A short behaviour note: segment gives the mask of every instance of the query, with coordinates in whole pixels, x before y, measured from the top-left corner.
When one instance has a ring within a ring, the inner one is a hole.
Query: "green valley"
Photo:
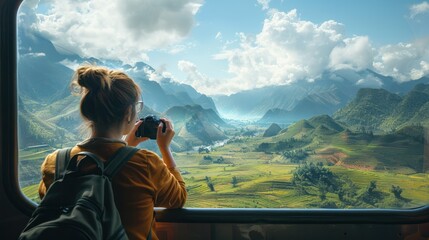
[[[278,208],[407,208],[416,207],[426,204],[429,196],[429,174],[424,160],[423,141],[412,134],[412,130],[419,133],[424,130],[420,127],[410,127],[406,130],[384,135],[374,135],[373,133],[353,132],[340,125],[328,116],[323,115],[306,120],[299,121],[271,137],[264,137],[260,134],[253,136],[230,136],[230,140],[223,146],[211,148],[211,151],[199,153],[195,151],[174,152],[175,157],[185,179],[189,196],[186,207]],[[32,199],[37,198],[37,185],[29,185],[22,190]],[[41,150],[34,158],[29,158],[29,161],[44,156]],[[24,151],[21,156],[32,156]]]

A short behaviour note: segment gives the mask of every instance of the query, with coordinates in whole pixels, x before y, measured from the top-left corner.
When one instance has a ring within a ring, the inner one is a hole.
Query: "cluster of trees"
[[[227,161],[222,157],[224,156],[219,156],[219,157],[215,159],[212,156],[208,155],[204,155],[202,161],[201,159],[200,165],[213,164],[211,163],[218,164],[222,164],[231,163]]]
[[[284,151],[282,154],[282,157],[286,159],[288,159],[293,163],[299,163],[306,159],[309,155],[309,153],[305,150],[301,149],[297,149],[297,150]]]
[[[265,142],[258,145],[255,150],[258,152],[268,152],[266,153],[273,152],[279,152],[291,149],[296,148],[302,147],[309,143],[309,141],[295,139],[294,137],[285,140],[272,143],[269,143]]]
[[[214,192],[215,190],[215,186],[211,178],[212,177],[205,176],[205,179],[207,186],[211,192]],[[236,176],[233,176],[231,182],[232,186],[235,188],[239,182]]]
[[[306,163],[301,165],[293,172],[292,183],[299,194],[306,195],[317,194],[321,201],[318,207],[327,208],[339,208],[374,207],[401,207],[408,201],[401,196],[403,191],[401,187],[392,185],[390,191],[391,195],[378,189],[376,181],[371,181],[367,187],[359,189],[350,179],[341,177],[335,174],[323,165],[323,163]],[[333,200],[332,197],[328,199],[327,194],[337,195],[339,201]]]
[[[199,146],[198,151],[199,154],[204,153],[209,153],[210,151],[211,150],[207,147],[200,147]]]

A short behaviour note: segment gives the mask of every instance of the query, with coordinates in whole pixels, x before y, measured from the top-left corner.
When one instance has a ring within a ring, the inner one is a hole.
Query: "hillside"
[[[363,132],[350,130],[327,115],[320,115],[307,120],[301,120],[283,130],[277,135],[270,137],[258,137],[248,138],[242,142],[232,143],[224,148],[235,149],[239,148],[244,149],[252,148],[257,152],[263,152],[267,154],[279,154],[282,158],[275,160],[287,163],[320,162],[333,166],[364,170],[388,170],[394,172],[407,174],[412,173],[426,172],[429,168],[424,162],[424,128],[421,126],[409,126],[401,128],[394,132],[376,135],[371,132]]]
[[[429,103],[429,85],[420,84],[415,86],[415,88],[405,95],[402,100],[394,110],[392,114],[384,120],[380,127],[380,128],[385,129],[392,129],[399,128],[403,126],[414,124],[420,124],[429,120],[427,117],[429,115],[425,105]]]
[[[278,108],[270,109],[266,112],[258,122],[261,123],[268,123],[272,122],[279,123],[289,123],[303,119],[309,118],[315,116],[325,114],[333,114],[334,112],[345,104],[347,97],[341,95],[343,94],[336,89],[335,90],[317,93],[310,94],[306,96],[302,99],[298,101],[294,107],[290,110],[286,110]]]
[[[29,146],[47,144],[53,146],[68,144],[72,142],[77,140],[76,136],[65,129],[53,124],[46,121],[42,118],[40,118],[31,113],[27,111],[23,102],[19,100],[18,121],[18,136],[20,148],[24,148]]]
[[[215,141],[222,140],[227,138],[221,128],[231,127],[223,121],[216,113],[213,109],[205,109],[198,105],[188,105],[184,106],[176,106],[169,109],[163,114],[171,119],[175,125],[176,132],[178,132],[178,137],[185,139],[194,145],[211,144]]]
[[[284,137],[301,139],[304,138],[313,138],[317,132],[329,135],[334,133],[338,133],[346,129],[338,123],[328,115],[320,115],[311,118],[307,120],[301,120],[293,124],[280,132]]]
[[[363,88],[365,89],[360,89],[355,98],[352,102],[343,108],[335,112],[333,116],[335,120],[346,123],[347,125],[355,127],[360,127],[362,126],[373,129],[377,129],[387,117],[391,116],[395,109],[402,100],[400,96],[389,92],[383,89],[375,89]]]
[[[383,89],[361,89],[354,100],[349,104],[332,115],[335,120],[342,122],[355,129],[362,129],[389,132],[394,131],[403,127],[411,125],[429,124],[429,116],[428,112],[429,106],[429,85],[423,84],[418,84],[410,91],[403,96],[391,93]]]
[[[263,136],[264,137],[271,137],[276,135],[282,130],[280,126],[277,124],[274,123],[272,124],[264,131]]]

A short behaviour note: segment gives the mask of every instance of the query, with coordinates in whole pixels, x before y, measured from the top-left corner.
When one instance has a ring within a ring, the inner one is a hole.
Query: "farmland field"
[[[262,152],[252,151],[256,145],[265,140],[254,136],[238,143],[233,143],[214,149],[210,153],[184,152],[174,153],[177,163],[181,170],[187,186],[188,196],[186,207],[211,208],[318,208],[322,207],[337,208],[408,208],[421,206],[428,203],[429,195],[429,174],[424,172],[417,173],[409,167],[398,167],[387,170],[383,168],[376,168],[376,164],[385,163],[389,159],[396,163],[398,158],[391,157],[400,153],[404,156],[410,156],[409,152],[416,151],[412,147],[407,150],[391,147],[389,154],[381,156],[381,152],[385,152],[387,147],[372,143],[368,144],[362,142],[351,144],[338,143],[332,138],[329,146],[321,143],[320,148],[315,148],[314,154],[307,157],[307,162],[324,162],[322,168],[327,169],[340,179],[346,179],[354,184],[356,200],[346,204],[341,200],[337,191],[324,190],[317,184],[308,184],[304,194],[293,182],[293,173],[304,163],[292,163],[279,153],[273,152]],[[379,196],[384,196],[375,202],[369,203],[359,199],[359,193],[362,197],[371,182],[375,180]],[[24,194],[34,201],[38,201],[37,181],[22,188]],[[22,152],[21,156],[26,156],[27,161],[41,162],[46,151],[36,152]],[[395,198],[391,191],[392,185],[401,187],[402,191],[399,198]],[[370,156],[366,162],[364,156]]]

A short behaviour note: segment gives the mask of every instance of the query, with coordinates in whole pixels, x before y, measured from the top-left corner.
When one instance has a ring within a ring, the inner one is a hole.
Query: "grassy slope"
[[[272,138],[265,138],[257,137],[244,139],[240,142],[228,145],[211,153],[212,157],[221,156],[236,164],[202,166],[197,164],[203,155],[177,155],[181,161],[180,166],[190,174],[184,175],[190,190],[187,206],[195,207],[310,207],[321,201],[315,191],[313,195],[299,196],[290,182],[293,171],[298,165],[289,164],[279,155],[275,153],[269,154],[253,152],[256,146],[263,142],[277,142],[292,137],[300,137],[312,134],[313,129],[306,127],[300,131],[295,127]],[[390,189],[392,185],[397,185],[404,189],[402,196],[406,199],[413,200],[403,207],[419,206],[427,203],[429,180],[429,175],[425,173],[415,173],[423,159],[423,145],[412,140],[398,137],[371,136],[367,134],[352,134],[344,132],[323,135],[316,134],[308,145],[315,150],[316,154],[309,157],[310,161],[329,161],[334,159],[334,166],[330,167],[333,172],[350,178],[361,189],[365,188],[373,180],[377,181],[379,190],[390,196],[385,201],[389,201],[393,199]],[[210,177],[215,186],[215,192],[210,192],[205,180],[205,176]],[[327,193],[327,199],[335,202],[339,202],[337,195]],[[237,177],[239,183],[237,187],[233,187],[231,183],[233,175]]]
[[[184,176],[189,192],[189,196],[186,207],[249,207],[272,208],[306,208],[321,202],[316,191],[311,195],[299,196],[291,184],[292,171],[298,166],[291,164],[283,164],[268,160],[281,157],[263,154],[259,156],[254,154],[254,159],[242,160],[251,153],[235,153],[236,160],[228,158],[237,164],[233,165],[227,164],[197,165],[198,161],[203,155],[176,155],[181,169],[187,172]],[[404,191],[402,196],[413,201],[403,207],[413,207],[426,204],[429,196],[429,174],[404,174],[372,170],[347,168],[340,166],[332,166],[331,170],[338,175],[347,176],[361,189],[366,187],[373,180],[377,181],[377,188],[387,194],[391,195],[390,190],[391,185],[399,185]],[[205,180],[206,176],[210,177],[215,186],[215,192],[210,191]],[[328,194],[328,200],[339,202],[338,196],[334,194]],[[233,187],[231,183],[233,175],[238,179],[237,187]],[[220,152],[212,153],[213,157],[227,155]]]
[[[300,131],[295,128],[271,138],[253,137],[243,138],[239,141],[216,149],[209,154],[187,153],[175,153],[178,166],[184,171],[183,176],[187,185],[189,196],[186,207],[239,207],[278,208],[311,208],[317,206],[320,200],[316,189],[310,190],[310,195],[299,195],[291,183],[292,173],[298,165],[290,163],[281,157],[280,153],[271,153],[255,152],[255,147],[264,142],[277,142],[291,137],[308,138],[312,137],[307,146],[317,153],[309,156],[308,161],[322,161],[334,163],[330,168],[332,172],[341,176],[346,176],[356,184],[359,189],[364,189],[373,180],[377,181],[377,188],[389,196],[386,201],[393,199],[390,189],[392,185],[398,185],[404,190],[402,196],[410,201],[403,207],[414,207],[426,204],[429,196],[429,173],[416,173],[416,163],[419,159],[423,159],[423,145],[397,136],[389,137],[375,136],[371,137],[367,134],[349,133],[345,131],[333,134],[322,135],[319,129],[306,127]],[[227,164],[220,164],[200,165],[204,155],[210,155],[214,160],[222,156]],[[33,185],[23,189],[30,198],[37,196],[37,186]],[[337,194],[327,193],[327,200],[340,204]],[[206,181],[206,175],[214,185],[215,191],[211,192]],[[234,188],[231,182],[234,175],[239,183]],[[34,154],[21,153],[31,159]],[[318,134],[313,135],[316,130]]]
[[[182,153],[175,154],[179,166],[184,172],[183,176],[187,185],[189,195],[186,207],[232,207],[247,208],[251,207],[264,208],[308,208],[320,202],[317,192],[304,196],[297,194],[291,183],[292,172],[298,166],[294,164],[283,164],[281,156],[251,152],[232,152],[216,151],[209,154],[214,158],[221,156],[233,164],[222,164],[200,165],[200,161],[204,155],[195,153],[190,154]],[[413,200],[404,207],[414,207],[426,204],[429,197],[429,174],[425,173],[413,174],[405,174],[382,171],[353,168],[347,168],[343,166],[333,166],[329,168],[335,173],[348,177],[360,188],[365,188],[371,180],[376,180],[378,188],[387,194],[391,194],[389,190],[392,185],[398,185],[404,190],[402,197]],[[31,199],[37,199],[37,184],[23,188],[24,193]],[[205,177],[210,177],[215,187],[215,191],[211,192],[207,185]],[[338,202],[338,197],[334,194],[328,194],[327,199]],[[231,182],[234,175],[238,180],[238,184],[234,188]]]

